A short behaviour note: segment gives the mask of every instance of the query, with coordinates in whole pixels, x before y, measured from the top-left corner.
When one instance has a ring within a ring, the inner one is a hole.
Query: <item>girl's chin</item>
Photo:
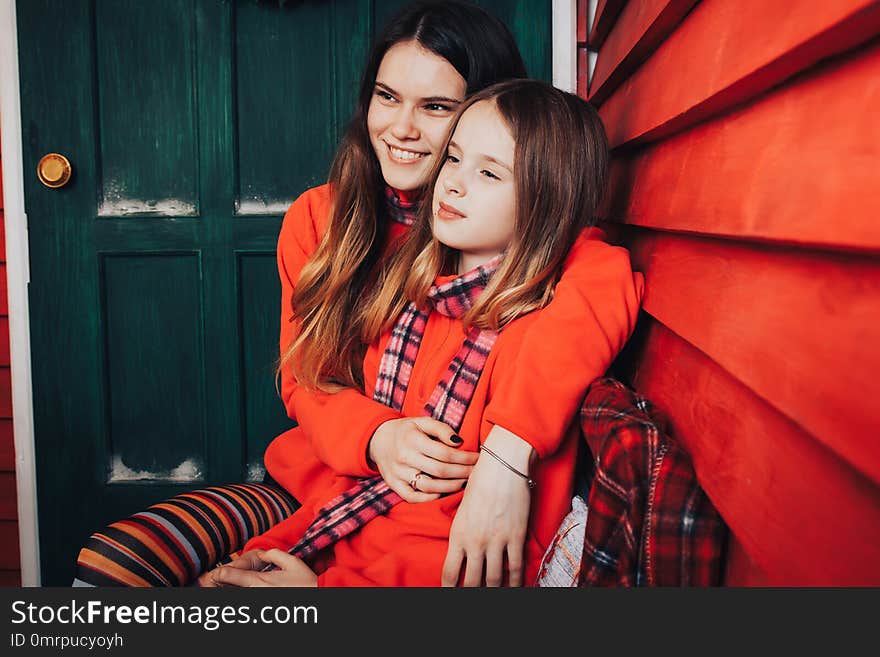
[[[427,170],[426,166],[385,164],[382,168],[383,177],[386,183],[390,186],[401,191],[413,191],[421,188],[425,181],[425,177]]]
[[[384,178],[386,183],[391,187],[402,192],[411,192],[420,189],[422,186],[422,178],[410,179],[397,176],[385,176]]]

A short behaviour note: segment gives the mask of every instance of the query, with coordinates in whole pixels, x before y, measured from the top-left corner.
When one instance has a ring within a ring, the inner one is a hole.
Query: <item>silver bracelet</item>
[[[497,460],[507,468],[525,480],[530,490],[535,487],[536,483],[532,478],[516,469],[495,453],[486,446],[481,444],[479,447],[480,451],[484,451]]]

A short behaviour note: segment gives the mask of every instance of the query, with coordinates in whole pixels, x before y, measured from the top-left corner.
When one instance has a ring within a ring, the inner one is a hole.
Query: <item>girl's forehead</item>
[[[376,82],[383,83],[402,93],[406,91],[410,95],[426,98],[440,96],[463,100],[466,90],[466,81],[447,60],[425,48],[412,39],[395,44],[385,53],[376,75]]]
[[[469,107],[462,115],[453,133],[452,140],[456,146],[465,150],[475,150],[496,157],[500,154],[510,154],[506,161],[511,164],[513,159],[514,139],[506,120],[502,116],[494,102],[488,101],[480,101]]]

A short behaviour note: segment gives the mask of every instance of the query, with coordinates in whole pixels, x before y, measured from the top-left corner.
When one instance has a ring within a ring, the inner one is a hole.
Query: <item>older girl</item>
[[[310,558],[310,564],[281,550],[251,551],[244,557],[252,570],[272,563],[279,569],[264,573],[239,567],[223,567],[213,576],[217,583],[239,585],[354,585],[425,586],[459,582],[501,584],[507,571],[524,567],[528,583],[534,581],[543,552],[570,505],[577,433],[574,422],[554,435],[541,436],[540,449],[510,449],[521,439],[499,436],[487,414],[499,395],[520,378],[532,379],[539,354],[531,353],[530,334],[545,321],[571,249],[578,248],[597,271],[597,284],[619,250],[596,240],[577,240],[590,225],[604,184],[607,148],[600,120],[588,103],[540,82],[521,80],[498,84],[470,98],[460,110],[431,177],[432,196],[404,243],[383,265],[381,283],[365,304],[358,324],[370,345],[361,369],[367,394],[377,402],[414,417],[427,415],[451,425],[464,448],[480,455],[466,488],[409,504],[393,491],[394,474],[362,479],[337,476],[331,485],[310,495],[295,515],[250,543],[249,548],[279,547]],[[470,526],[489,525],[509,508],[525,511],[526,535],[478,558],[461,536]],[[513,426],[537,412],[565,414],[564,404],[552,395],[537,394],[512,413]],[[555,336],[585,351],[605,349],[608,338],[583,335],[576,325],[558,326]],[[592,308],[596,318],[636,312],[622,300],[608,305],[607,289],[588,290],[599,302]],[[375,434],[363,447],[339,441],[348,459],[381,458],[383,437]],[[420,466],[409,478],[408,489],[420,490],[433,476]],[[583,377],[583,372],[561,369],[554,374],[568,386]],[[501,507],[486,507],[484,499],[507,498]],[[616,288],[614,275],[605,279]]]

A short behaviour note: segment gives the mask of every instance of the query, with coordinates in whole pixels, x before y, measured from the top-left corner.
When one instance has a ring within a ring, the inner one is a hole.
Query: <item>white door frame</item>
[[[577,17],[577,0],[552,0],[552,77],[553,85],[562,90],[575,93],[577,88],[577,35],[576,31]]]
[[[13,419],[17,491],[20,560],[22,586],[40,586],[41,581],[39,552],[32,391],[28,293],[29,275],[29,257],[26,210],[24,199],[24,176],[20,111],[20,94],[15,0],[0,0],[0,138],[2,142],[2,167],[6,240],[6,262],[10,328]],[[576,0],[552,0],[552,83],[560,89],[574,92],[577,83]]]
[[[29,257],[26,213],[24,199],[24,183],[15,0],[0,0],[0,139],[2,143],[2,166],[6,245],[6,266],[8,295],[12,390],[13,426],[15,455],[21,579],[22,586],[40,586],[39,552],[31,374],[28,291],[29,277]]]

